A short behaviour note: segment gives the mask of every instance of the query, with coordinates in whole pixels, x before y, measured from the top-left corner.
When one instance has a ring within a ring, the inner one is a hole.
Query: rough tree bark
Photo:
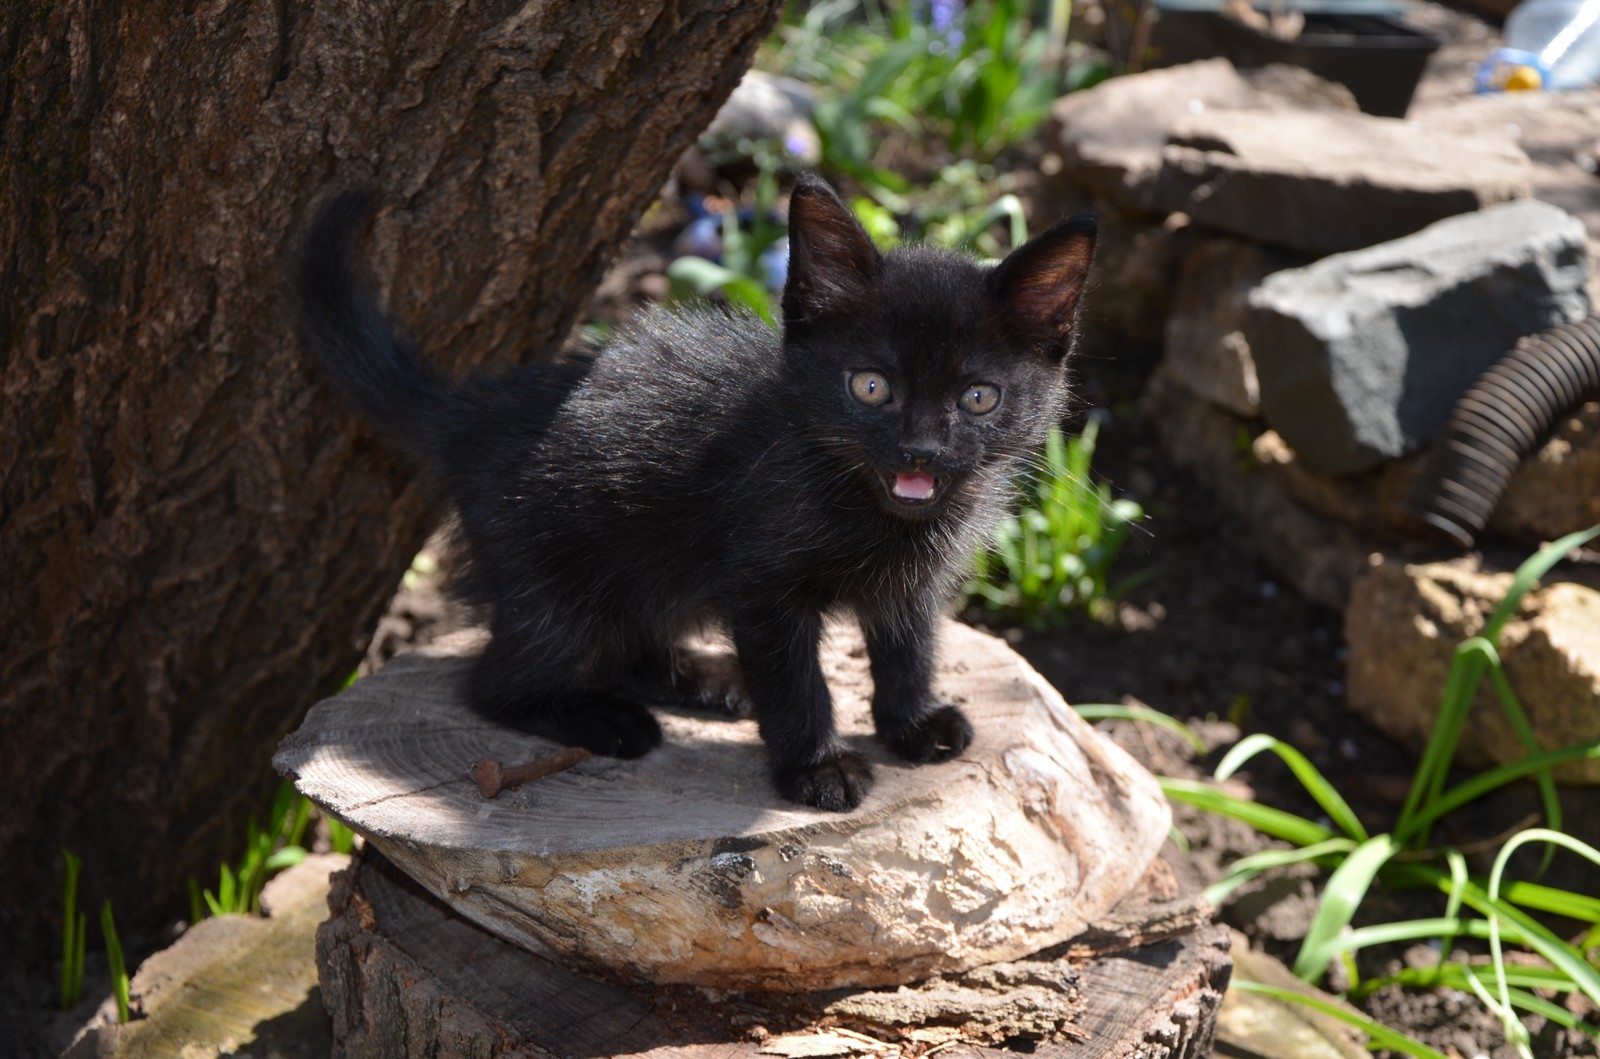
[[[427,501],[411,474],[314,383],[292,336],[281,276],[297,226],[324,189],[371,181],[384,192],[371,255],[410,331],[452,367],[546,353],[563,337],[671,164],[733,87],[777,13],[779,0],[452,0],[439,3],[240,0],[151,4],[19,1],[0,13],[0,493],[0,865],[0,934],[12,951],[39,951],[59,902],[59,846],[81,853],[88,899],[112,898],[123,930],[144,928],[181,909],[186,875],[210,879],[270,787],[270,750],[313,701],[337,686],[427,527]]]

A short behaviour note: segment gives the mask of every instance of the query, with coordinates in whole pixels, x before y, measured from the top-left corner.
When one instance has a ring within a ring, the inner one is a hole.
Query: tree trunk
[[[245,817],[264,808],[272,746],[353,669],[368,630],[428,528],[428,502],[411,473],[315,383],[292,335],[283,270],[299,224],[326,188],[373,183],[385,204],[374,234],[372,260],[408,330],[449,368],[549,353],[572,325],[607,264],[677,157],[733,87],[777,13],[779,0],[509,0],[295,4],[271,0],[144,4],[17,1],[0,14],[0,325],[0,645],[0,864],[0,935],[37,955],[59,910],[59,847],[82,854],[87,905],[109,896],[124,932],[181,911],[186,875],[214,881],[219,859],[238,852]]]

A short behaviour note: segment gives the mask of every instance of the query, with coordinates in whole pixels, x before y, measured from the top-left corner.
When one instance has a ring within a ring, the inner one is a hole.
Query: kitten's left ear
[[[1060,222],[1011,253],[989,274],[990,287],[1009,310],[1015,324],[1047,354],[1058,360],[1070,352],[1074,339],[1079,309],[1095,248],[1098,220],[1094,214],[1080,214]]]
[[[789,267],[782,303],[786,324],[802,323],[835,310],[847,309],[865,295],[883,260],[861,224],[828,184],[816,176],[803,176],[792,191],[789,213]]]

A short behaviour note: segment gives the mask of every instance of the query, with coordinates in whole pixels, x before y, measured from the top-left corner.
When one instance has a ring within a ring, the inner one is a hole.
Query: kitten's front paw
[[[843,812],[856,808],[873,786],[873,774],[870,764],[864,756],[856,752],[840,750],[831,758],[815,765],[780,768],[775,771],[774,780],[780,794],[791,801],[830,811]]]
[[[880,733],[893,751],[904,759],[918,764],[945,761],[960,755],[971,743],[974,737],[974,730],[962,712],[954,706],[941,705],[929,713],[897,731]]]

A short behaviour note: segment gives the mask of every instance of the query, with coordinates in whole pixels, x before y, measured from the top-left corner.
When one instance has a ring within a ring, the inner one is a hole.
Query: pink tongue
[[[909,500],[926,500],[934,494],[935,480],[933,476],[925,472],[903,472],[896,475],[892,491],[896,497]]]

